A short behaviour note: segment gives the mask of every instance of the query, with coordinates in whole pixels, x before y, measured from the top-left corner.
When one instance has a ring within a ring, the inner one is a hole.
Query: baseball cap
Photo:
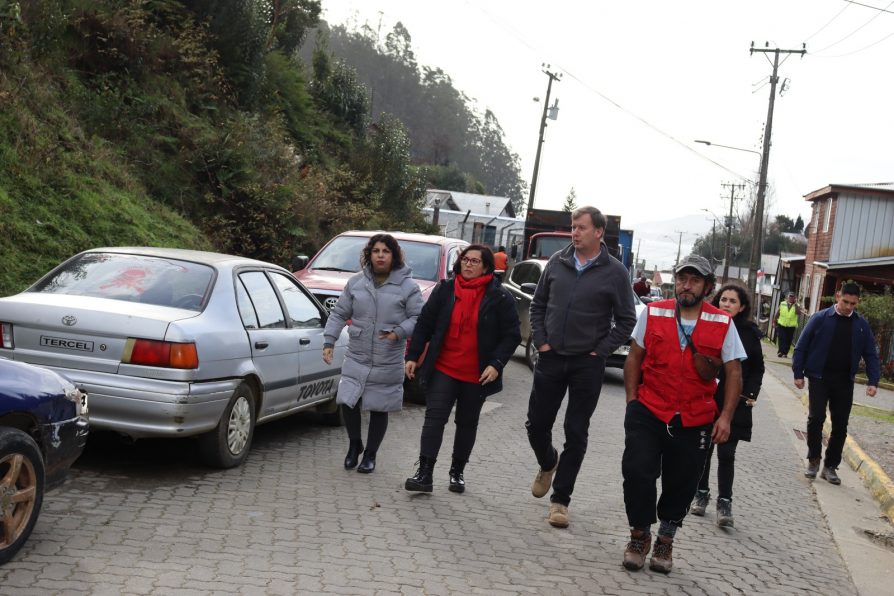
[[[690,254],[680,261],[674,269],[675,274],[687,269],[694,269],[697,273],[706,278],[713,275],[713,270],[709,261],[704,257],[694,254]]]

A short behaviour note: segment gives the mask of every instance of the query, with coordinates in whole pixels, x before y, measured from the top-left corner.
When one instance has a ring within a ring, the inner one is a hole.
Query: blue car
[[[81,454],[86,443],[88,431],[87,396],[65,378],[51,371],[24,363],[0,359],[0,564],[7,562],[20,549],[31,533],[38,517],[45,491],[63,482],[71,465]]]

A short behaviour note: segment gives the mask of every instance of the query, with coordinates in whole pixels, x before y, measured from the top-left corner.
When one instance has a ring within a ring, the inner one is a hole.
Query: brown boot
[[[662,536],[659,536],[656,541],[654,550],[650,562],[649,566],[651,570],[667,574],[672,570],[672,559],[673,539]]]
[[[642,569],[645,563],[645,558],[651,548],[651,534],[642,530],[631,530],[631,538],[626,547],[623,560],[623,565],[626,569],[634,571]]]

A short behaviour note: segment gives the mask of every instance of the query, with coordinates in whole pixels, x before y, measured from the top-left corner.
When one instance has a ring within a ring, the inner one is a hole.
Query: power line
[[[848,8],[849,8],[849,4],[845,4],[843,8],[824,25],[804,40],[805,43],[822,31],[827,27],[834,21]]]
[[[891,11],[874,6],[853,1],[854,0],[843,0],[849,4],[853,4],[864,7],[891,14],[894,14],[894,11]]]
[[[842,42],[848,39],[868,25],[881,15],[883,12],[887,12],[887,8],[894,5],[894,0],[891,1],[886,7],[878,12],[868,20],[849,34],[835,42],[825,47],[815,51],[814,54],[818,54],[837,45]]]

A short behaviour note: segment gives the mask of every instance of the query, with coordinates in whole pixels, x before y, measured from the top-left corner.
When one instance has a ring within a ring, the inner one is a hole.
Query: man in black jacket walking
[[[636,321],[634,302],[626,268],[609,254],[603,239],[606,223],[606,217],[595,207],[582,207],[572,213],[572,245],[551,257],[540,279],[530,307],[530,319],[533,337],[538,354],[526,425],[528,438],[540,466],[531,489],[536,498],[544,497],[552,486],[548,521],[553,527],[568,527],[568,506],[587,446],[590,419],[595,410],[601,389],[607,356],[629,339]],[[552,428],[567,390],[569,398],[564,424],[565,444],[561,456],[552,443]]]

